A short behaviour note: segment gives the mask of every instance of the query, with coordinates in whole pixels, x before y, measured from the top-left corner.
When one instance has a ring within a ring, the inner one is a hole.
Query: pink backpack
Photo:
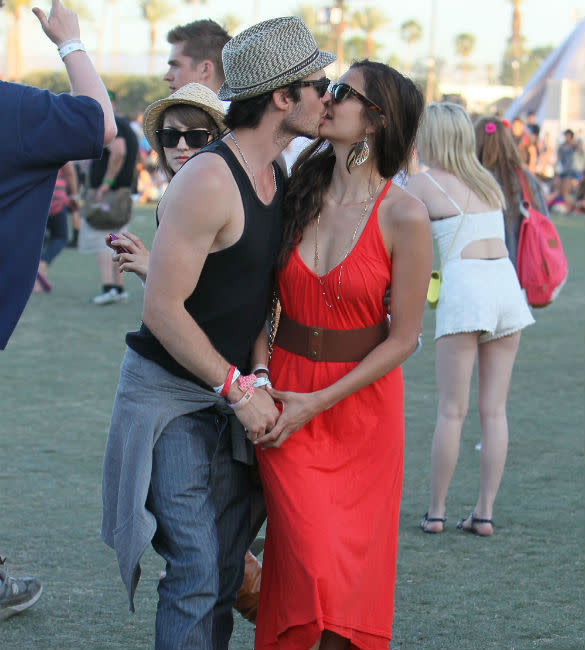
[[[567,262],[559,235],[552,221],[532,207],[530,195],[525,177],[521,170],[516,169],[521,184],[523,197],[523,207],[526,215],[521,224],[518,244],[516,268],[521,287],[525,290],[528,303],[534,308],[545,307],[556,299],[566,280],[568,271]]]

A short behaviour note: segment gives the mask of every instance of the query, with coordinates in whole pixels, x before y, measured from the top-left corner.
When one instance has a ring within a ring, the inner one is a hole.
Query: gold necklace
[[[374,191],[365,202],[365,204],[352,236],[350,243],[346,251],[338,265],[339,269],[337,284],[336,299],[340,300],[341,279],[344,262],[353,248],[358,232],[366,214],[381,185],[383,178],[380,179]],[[317,217],[315,230],[314,253],[314,266],[316,272],[320,259],[319,254],[318,235],[320,220],[320,212]],[[325,284],[331,271],[337,267],[333,267],[332,269],[322,276],[316,275],[322,289],[322,293],[326,306],[331,309],[335,305],[328,302],[325,290]]]

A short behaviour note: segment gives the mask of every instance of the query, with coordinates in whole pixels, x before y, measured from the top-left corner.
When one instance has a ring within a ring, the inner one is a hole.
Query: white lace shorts
[[[468,332],[480,332],[479,341],[481,343],[499,338],[514,333],[535,322],[523,291],[519,284],[515,270],[508,257],[493,260],[477,259],[452,259],[443,267],[439,302],[436,311],[436,323],[435,340],[444,335]]]

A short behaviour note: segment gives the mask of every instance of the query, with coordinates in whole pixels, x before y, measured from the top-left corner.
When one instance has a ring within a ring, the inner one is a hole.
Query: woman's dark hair
[[[258,125],[266,110],[272,98],[273,90],[250,98],[237,101],[232,101],[228,109],[224,122],[228,129],[232,130],[238,128],[254,128]],[[292,101],[297,102],[300,100],[300,88],[295,86],[287,86],[286,88],[288,95]]]
[[[171,106],[161,113],[156,124],[156,129],[162,129],[165,117],[171,115],[188,129],[205,128],[214,134],[214,138],[219,135],[217,125],[206,111],[198,107],[186,104],[177,104]],[[175,173],[167,163],[164,149],[157,140],[157,145],[155,148],[158,158],[159,165],[169,180],[173,177]]]
[[[377,170],[384,178],[391,178],[403,169],[407,169],[413,149],[414,141],[424,106],[424,98],[419,88],[409,79],[390,66],[366,59],[352,64],[350,69],[359,69],[364,76],[365,95],[383,110],[383,115],[364,106],[361,113],[374,129],[370,149]],[[320,138],[301,154],[293,166],[284,202],[282,242],[278,260],[280,268],[285,265],[293,249],[301,241],[303,229],[316,218],[321,208],[322,199],[330,184],[335,161],[334,149]]]

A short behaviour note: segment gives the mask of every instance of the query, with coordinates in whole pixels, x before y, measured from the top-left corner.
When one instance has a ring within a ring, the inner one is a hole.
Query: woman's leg
[[[514,334],[479,345],[478,358],[478,403],[482,432],[482,443],[480,459],[480,494],[474,510],[475,517],[481,519],[492,519],[493,506],[504,470],[508,445],[508,429],[506,411],[506,406],[513,367],[520,339],[520,331]],[[490,523],[476,523],[472,526],[479,534],[488,535],[494,532]],[[464,528],[471,528],[472,524],[469,518],[464,523]]]
[[[67,210],[65,209],[60,212],[49,217],[47,229],[51,232],[49,240],[45,239],[45,244],[41,258],[46,265],[41,269],[45,272],[47,267],[63,249],[66,246],[68,238],[68,221]]]
[[[468,410],[470,385],[477,348],[478,333],[474,332],[443,336],[437,340],[435,364],[438,399],[437,419],[432,443],[431,460],[431,486],[428,518],[444,518],[446,509],[445,502],[448,489],[458,458],[461,429]],[[441,532],[443,528],[442,522],[429,522],[424,527],[426,531],[433,532]]]

